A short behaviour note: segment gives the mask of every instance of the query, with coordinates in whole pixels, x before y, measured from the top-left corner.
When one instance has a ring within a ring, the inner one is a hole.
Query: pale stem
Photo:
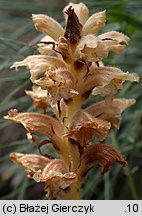
[[[64,160],[67,164],[69,167],[70,171],[75,173],[78,174],[78,166],[80,157],[78,149],[78,146],[74,144],[71,144],[68,140],[68,138],[64,138],[64,140],[62,152],[62,156]],[[81,104],[83,103],[83,99],[82,99],[79,94],[77,97],[73,98],[73,99],[69,104],[67,108],[67,114],[68,112],[67,119],[67,126],[71,120],[72,117],[75,112],[79,109],[80,109]],[[80,181],[77,179],[78,180],[70,185],[70,189],[66,195],[65,195],[64,199],[73,200],[77,200],[81,199],[80,190],[81,184],[80,186]],[[64,130],[67,131],[67,129],[65,126]]]

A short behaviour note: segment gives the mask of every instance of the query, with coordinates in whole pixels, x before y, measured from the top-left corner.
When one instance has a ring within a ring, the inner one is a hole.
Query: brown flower
[[[36,83],[39,78],[39,76],[44,75],[44,73],[50,69],[54,69],[61,68],[65,69],[66,67],[65,63],[62,60],[55,57],[44,55],[32,55],[34,56],[29,56],[22,61],[18,62],[15,62],[11,67],[11,68],[15,67],[17,69],[21,66],[26,66],[26,68],[30,70],[31,76],[30,78],[33,83],[36,84]]]
[[[133,99],[113,99],[113,100],[112,104],[107,104],[106,101],[104,101],[98,102],[86,108],[85,111],[91,115],[95,117],[100,119],[105,120],[111,123],[111,127],[117,127],[115,128],[119,129],[121,117],[121,113],[127,108],[134,104],[135,102],[135,100]]]
[[[59,69],[52,70],[52,69],[45,73],[45,76],[35,81],[36,84],[40,86],[41,86],[42,89],[47,90],[48,94],[48,101],[53,108],[57,103],[57,102],[61,100],[61,98],[65,99],[66,100],[78,95],[78,92],[75,90],[76,86],[74,79],[70,72],[65,69],[61,68],[57,68]]]
[[[40,14],[34,14],[32,15],[33,21],[34,23],[37,31],[42,32],[48,35],[54,39],[55,40],[56,40],[61,36],[63,36],[64,32],[64,30],[60,24],[52,18],[46,15]]]
[[[66,165],[62,160],[56,159],[50,159],[46,157],[32,154],[28,154],[16,153],[15,152],[10,154],[10,156],[11,160],[18,164],[22,165],[25,170],[27,173],[27,177],[31,179],[33,179],[37,182],[43,182],[45,183],[44,192],[45,190],[48,194],[48,198],[50,199],[61,198],[60,195],[61,194],[65,192],[66,192],[66,188],[68,188],[76,179],[76,174],[72,172],[69,172],[69,171]]]
[[[10,110],[8,113],[8,115],[4,117],[4,118],[12,121],[18,123],[22,124],[27,131],[28,139],[34,139],[35,141],[35,137],[32,135],[36,132],[38,132],[46,136],[50,139],[54,146],[56,150],[58,150],[60,153],[60,147],[62,144],[62,138],[61,140],[62,133],[62,129],[58,121],[50,116],[38,113],[18,113],[17,110]],[[40,143],[37,138],[36,141],[38,145]]]
[[[138,82],[139,81],[139,77],[136,73],[132,73],[124,72],[121,70],[117,68],[113,67],[97,67],[94,65],[92,65],[87,77],[84,77],[82,74],[82,81],[83,85],[82,90],[82,95],[86,93],[85,92],[91,91],[93,88],[92,94],[95,95],[99,95],[106,96],[109,103],[112,101],[114,94],[116,94],[117,91],[122,88],[124,81],[126,80]]]
[[[93,137],[95,137],[102,141],[108,136],[110,129],[111,126],[110,123],[95,117],[86,112],[82,110],[78,110],[74,115],[68,127],[69,132],[63,136],[66,136],[74,139],[83,147],[87,146],[89,144]]]
[[[92,144],[88,146],[87,147],[82,155],[80,163],[79,172],[79,173],[81,180],[90,169],[94,163],[97,163],[98,165],[98,167],[102,167],[104,168],[100,175],[102,175],[107,172],[109,168],[112,164],[112,163],[116,162],[121,164],[122,166],[126,166],[127,164],[126,160],[123,157],[119,152],[107,144]]]
[[[55,106],[56,104],[61,98],[68,99],[72,97],[77,95],[78,93],[75,89],[76,86],[75,81],[72,75],[67,69],[65,63],[61,60],[57,58],[44,55],[36,55],[34,56],[30,56],[25,59],[21,62],[16,62],[13,64],[11,68],[14,67],[25,66],[29,68],[31,73],[31,77],[30,78],[33,83],[39,86],[44,90],[49,90],[47,91],[48,95],[48,102],[51,106]],[[44,76],[42,77],[38,77],[42,75]]]

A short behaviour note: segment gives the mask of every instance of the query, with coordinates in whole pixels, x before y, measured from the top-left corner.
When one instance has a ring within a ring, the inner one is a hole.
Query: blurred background
[[[9,67],[14,63],[13,62],[24,59],[26,56],[37,53],[36,49],[31,45],[40,40],[42,35],[35,30],[31,17],[32,13],[42,13],[47,14],[53,17],[64,25],[62,9],[70,2],[66,0],[0,0],[0,80],[0,113],[1,117],[7,114],[7,111],[12,108],[16,108],[20,111],[34,111],[31,99],[25,95],[25,89],[30,89],[31,85],[29,78],[29,73],[23,68],[17,72]],[[83,199],[142,199],[142,81],[140,80],[139,84],[126,82],[123,89],[117,95],[117,97],[135,98],[137,102],[122,114],[121,126],[119,131],[113,131],[108,140],[113,146],[121,151],[126,157],[129,164],[127,168],[123,169],[120,165],[115,164],[111,167],[110,171],[102,177],[100,177],[100,171],[95,165],[87,176],[82,186],[82,193]],[[106,65],[119,66],[123,71],[135,72],[142,76],[142,0],[137,0],[87,0],[83,2],[90,8],[90,14],[106,9],[107,11],[107,23],[102,32],[114,30],[122,32],[130,37],[131,40],[127,49],[122,55],[112,54],[105,61]],[[24,170],[19,166],[12,163],[9,158],[9,153],[13,151],[26,153],[37,152],[37,148],[26,139],[26,133],[22,126],[5,120],[0,117],[0,199],[42,199],[43,184],[37,184],[33,181],[26,178]],[[85,106],[93,102],[94,98],[90,97]],[[71,1],[76,3],[81,1]]]

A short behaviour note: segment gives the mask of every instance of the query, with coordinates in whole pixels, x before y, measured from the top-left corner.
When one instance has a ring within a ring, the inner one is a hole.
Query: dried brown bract
[[[82,26],[79,22],[79,20],[72,7],[71,5],[65,12],[68,16],[66,29],[65,30],[64,37],[72,44],[76,44],[79,40],[81,37],[81,32]]]

